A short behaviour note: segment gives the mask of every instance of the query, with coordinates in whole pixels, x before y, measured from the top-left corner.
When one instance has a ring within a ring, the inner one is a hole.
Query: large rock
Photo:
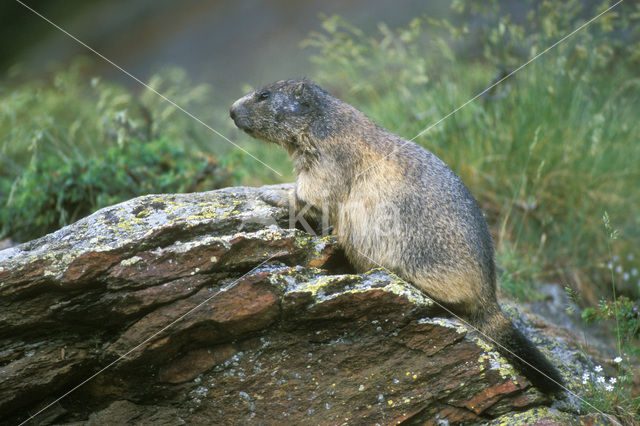
[[[437,305],[406,282],[382,269],[354,275],[331,237],[317,237],[289,227],[289,212],[277,205],[286,205],[290,185],[256,188],[230,188],[206,193],[144,196],[105,209],[45,237],[0,252],[0,413],[8,424],[30,420],[38,424],[56,422],[179,424],[285,423],[289,424],[390,423],[486,422],[519,412],[541,412],[548,421],[550,400],[536,390],[482,339],[457,320],[443,317]],[[521,327],[563,371],[572,387],[582,368],[580,355],[538,319],[530,319],[511,307]],[[553,409],[563,417],[580,421],[571,403],[566,402]]]

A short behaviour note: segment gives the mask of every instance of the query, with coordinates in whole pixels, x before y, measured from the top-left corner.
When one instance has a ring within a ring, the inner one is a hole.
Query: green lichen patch
[[[511,426],[543,424],[557,424],[561,425],[580,424],[580,420],[577,416],[548,407],[537,407],[521,413],[509,413],[499,417],[487,424],[494,426]]]
[[[373,291],[383,291],[401,297],[417,307],[431,306],[433,302],[414,287],[383,269],[375,269],[363,274],[321,275],[308,280],[307,276],[289,278],[286,283],[286,290],[287,294],[306,293],[313,299],[313,304],[321,304],[345,295],[362,294]]]
[[[474,343],[478,346],[483,349],[483,353],[478,357],[478,364],[482,367],[486,366],[490,369],[498,372],[502,378],[509,379],[517,383],[518,374],[509,362],[501,355],[496,351],[494,346],[487,342],[479,335],[477,330],[472,331],[464,324],[460,320],[445,318],[425,318],[420,320],[420,323],[434,324],[453,329],[460,334],[466,334],[466,338]]]

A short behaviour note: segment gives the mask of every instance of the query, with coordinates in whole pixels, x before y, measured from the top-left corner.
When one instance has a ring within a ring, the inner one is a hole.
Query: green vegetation
[[[621,357],[617,357],[613,360],[617,374],[607,377],[602,366],[596,365],[590,370],[583,373],[581,379],[583,390],[582,396],[584,399],[582,402],[582,409],[588,412],[594,411],[594,408],[606,413],[614,414],[620,419],[624,419],[626,424],[636,424],[637,416],[640,409],[640,398],[633,395],[632,388],[632,381],[634,373],[633,366],[626,360]]]
[[[586,308],[581,315],[586,322],[599,322],[605,319],[614,319],[615,326],[612,331],[617,337],[619,354],[614,360],[617,375],[606,378],[600,366],[595,366],[593,372],[585,372],[582,377],[583,393],[585,398],[592,406],[583,404],[583,408],[589,411],[593,407],[607,413],[612,413],[632,424],[633,419],[637,419],[640,412],[640,397],[634,389],[633,379],[637,371],[637,361],[640,354],[640,346],[638,342],[638,335],[640,331],[640,305],[621,295],[617,300],[613,301],[603,299],[597,308]]]
[[[588,307],[584,309],[581,315],[585,323],[596,322],[601,326],[613,325],[611,330],[617,341],[617,355],[610,364],[616,372],[612,374],[611,369],[604,370],[601,365],[591,365],[590,369],[582,374],[582,408],[587,411],[595,409],[615,415],[629,424],[636,424],[640,408],[640,397],[634,387],[634,376],[637,370],[637,362],[640,355],[640,345],[638,341],[640,330],[640,305],[638,301],[634,302],[625,296],[616,297],[616,274],[623,276],[628,273],[622,271],[622,265],[616,264],[620,259],[614,255],[608,265],[611,274],[612,292],[612,300],[602,298],[597,307]],[[619,235],[618,231],[612,227],[607,212],[602,217],[605,232],[609,242],[615,241]],[[575,303],[579,303],[580,294],[567,285],[565,289],[570,299]],[[582,350],[585,355],[585,359],[590,359],[581,342],[575,342]],[[575,305],[569,305],[566,310],[571,314]],[[584,328],[584,344],[589,345]],[[629,255],[627,260],[632,261],[634,257]],[[632,269],[636,276],[638,269]],[[611,373],[607,379],[606,373]]]
[[[143,194],[185,192],[221,187],[229,185],[228,174],[219,168],[213,157],[197,159],[187,155],[185,149],[176,146],[164,138],[143,143],[135,142],[109,147],[100,157],[76,158],[65,161],[53,156],[31,163],[13,184],[7,179],[0,180],[0,193],[8,195],[7,204],[0,212],[0,220],[13,238],[24,240],[48,233],[77,220],[100,208]]]
[[[597,322],[606,319],[613,319],[616,325],[612,332],[617,336],[620,343],[620,354],[624,353],[633,356],[640,356],[640,346],[638,346],[636,340],[640,333],[640,303],[632,300],[625,296],[620,296],[615,302],[610,300],[603,299],[596,308],[590,307],[585,309],[582,313],[583,319],[587,322]]]
[[[70,69],[56,72],[50,82],[31,82],[0,90],[0,132],[2,139],[0,178],[0,213],[1,235],[20,241],[35,238],[77,220],[98,209],[136,196],[149,193],[206,190],[229,185],[232,181],[229,166],[221,167],[213,156],[200,153],[197,149],[211,139],[208,131],[149,91],[136,98],[122,87],[102,82],[98,79],[86,80],[82,76],[87,61],[78,60]],[[198,107],[207,101],[209,89],[205,86],[192,87],[181,70],[167,70],[151,78],[149,84],[187,106]]]

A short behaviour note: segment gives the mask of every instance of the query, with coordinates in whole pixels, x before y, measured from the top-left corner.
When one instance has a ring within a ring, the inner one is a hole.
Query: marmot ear
[[[310,97],[312,93],[312,89],[308,82],[304,80],[297,85],[297,86],[294,91],[294,95],[298,98],[308,98]]]
[[[297,86],[294,91],[294,95],[301,105],[305,107],[310,107],[313,101],[313,87],[306,81],[301,81]]]

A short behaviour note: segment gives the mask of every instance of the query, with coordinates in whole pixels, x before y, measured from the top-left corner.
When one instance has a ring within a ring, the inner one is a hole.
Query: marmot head
[[[335,99],[325,91],[308,80],[301,80],[284,80],[273,83],[252,92],[239,99],[231,106],[230,114],[236,125],[250,135],[254,137],[281,145],[291,152],[298,149],[302,134],[319,138],[326,135],[328,128],[324,112],[328,101]]]

